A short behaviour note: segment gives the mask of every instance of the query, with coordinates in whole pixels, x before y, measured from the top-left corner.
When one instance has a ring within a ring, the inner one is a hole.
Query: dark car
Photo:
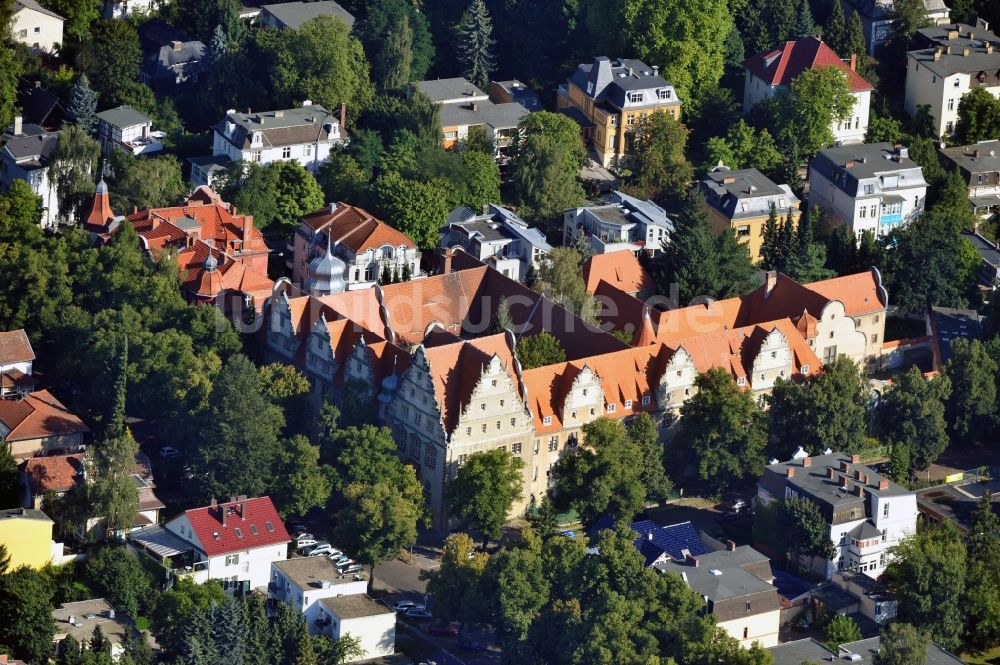
[[[473,636],[466,634],[460,634],[458,637],[458,646],[462,649],[470,651],[481,651],[485,649],[484,644]]]
[[[431,635],[447,637],[456,637],[459,631],[457,627],[451,624],[443,625],[444,624],[430,623],[427,628],[427,633]]]

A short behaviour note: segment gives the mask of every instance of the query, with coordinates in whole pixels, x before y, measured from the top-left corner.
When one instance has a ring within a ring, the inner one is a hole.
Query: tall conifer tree
[[[496,68],[493,54],[494,42],[492,35],[492,22],[484,0],[474,0],[464,14],[457,29],[458,51],[459,60],[463,66],[466,78],[474,84],[482,88],[489,84],[490,74]]]

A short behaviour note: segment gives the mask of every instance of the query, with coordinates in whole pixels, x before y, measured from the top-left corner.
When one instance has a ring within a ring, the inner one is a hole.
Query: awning
[[[194,548],[191,544],[159,525],[154,526],[134,531],[127,537],[137,545],[142,547],[162,558],[174,557],[193,550]]]
[[[972,202],[973,206],[977,208],[982,207],[1000,206],[1000,196],[996,195],[990,196],[978,196],[970,197],[970,201]]]

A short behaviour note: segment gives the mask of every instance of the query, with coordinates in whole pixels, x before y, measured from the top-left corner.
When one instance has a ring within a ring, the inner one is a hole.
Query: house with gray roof
[[[845,13],[849,18],[852,11],[857,11],[860,17],[868,55],[873,55],[877,47],[884,45],[890,40],[894,33],[893,23],[894,0],[843,0]],[[947,24],[950,20],[950,10],[943,0],[923,0],[925,15],[931,25]]]
[[[260,25],[274,27],[280,29],[297,29],[310,20],[323,16],[327,16],[340,19],[350,28],[354,26],[354,16],[336,2],[332,0],[321,0],[313,2],[288,2],[277,4],[261,5],[258,21]]]
[[[674,230],[674,223],[667,215],[664,209],[653,202],[636,198],[619,191],[614,191],[604,204],[568,209],[563,214],[563,246],[573,246],[577,234],[581,232],[586,235],[595,253],[604,254],[621,250],[628,250],[637,255],[641,252],[653,256],[660,252]]]
[[[813,662],[817,663],[834,662],[854,663],[858,665],[874,665],[881,646],[881,637],[874,637],[854,642],[842,644],[837,651],[833,651],[814,638],[802,639],[785,643],[769,648],[774,665],[801,665],[806,662]],[[964,662],[953,654],[938,645],[932,643],[927,646],[927,658],[924,665],[960,665]]]
[[[542,103],[536,92],[517,79],[499,81],[491,81],[488,90],[490,100],[497,104],[515,102],[520,104],[531,112],[542,110]]]
[[[939,150],[940,161],[946,170],[958,172],[967,186],[970,205],[977,216],[985,218],[1000,210],[1000,140],[995,139],[964,146],[945,147]]]
[[[206,45],[158,19],[154,19],[140,26],[139,32],[143,55],[143,61],[140,71],[140,81],[150,86],[156,92],[169,92],[182,85],[196,82],[205,66]]]
[[[162,151],[164,147],[162,141],[165,133],[152,130],[152,119],[139,111],[126,104],[118,107],[98,113],[98,136],[102,149],[102,154],[106,156],[116,149],[136,155],[150,154]]]
[[[726,549],[695,555],[689,554],[683,561],[667,560],[654,564],[653,568],[659,573],[679,575],[692,590],[705,599],[705,611],[715,616],[717,625],[747,648],[756,642],[765,647],[778,645],[781,607],[770,566],[770,559],[750,546],[737,546],[729,540]]]
[[[233,161],[245,160],[252,163],[267,164],[278,161],[296,161],[313,172],[329,155],[332,147],[346,143],[348,139],[344,127],[346,107],[341,105],[339,116],[321,106],[306,100],[300,108],[245,113],[230,109],[223,120],[213,127],[213,159],[204,160],[206,169],[201,172],[210,180],[210,171],[224,163],[223,157]],[[197,179],[194,170],[191,177],[195,184],[210,184]]]
[[[1000,243],[995,243],[977,232],[966,232],[961,233],[965,239],[970,242],[982,259],[982,264],[980,274],[980,285],[990,291],[995,290],[1000,283]]]
[[[817,205],[837,222],[848,225],[858,238],[867,231],[878,237],[884,236],[921,213],[924,209],[927,187],[921,167],[909,157],[907,147],[886,143],[852,144],[821,150],[809,165],[810,205]]]
[[[17,116],[14,120],[14,124],[6,129],[0,139],[0,189],[7,192],[15,180],[21,180],[27,183],[33,192],[42,198],[42,226],[51,228],[56,226],[60,214],[58,194],[55,185],[49,178],[49,166],[58,144],[58,132],[50,132],[35,124],[24,124],[21,117]]]
[[[891,561],[890,549],[908,535],[916,532],[917,511],[915,494],[860,462],[860,456],[832,452],[822,455],[811,456],[800,454],[788,461],[769,463],[758,483],[758,501],[767,504],[793,497],[814,502],[819,508],[828,526],[829,537],[834,547],[834,556],[828,560],[815,559],[807,563],[829,580],[837,570],[852,570],[876,579]]]
[[[486,204],[479,213],[465,206],[458,207],[450,213],[445,224],[441,229],[442,236],[439,245],[440,251],[460,247],[472,256],[494,268],[506,276],[519,281],[525,280],[531,267],[539,271],[542,259],[552,248],[539,230],[531,226],[510,210],[494,204]]]
[[[412,84],[411,91],[417,91],[440,106],[440,120],[443,136],[443,148],[452,149],[468,137],[469,130],[474,127],[483,127],[488,138],[494,141],[497,150],[496,157],[502,159],[516,136],[518,124],[530,111],[519,102],[494,103],[486,93],[463,77],[422,81]]]
[[[1000,96],[1000,37],[983,27],[973,27],[963,23],[923,29],[917,37],[929,46],[907,52],[907,63],[904,108],[910,118],[914,117],[921,106],[928,106],[937,135],[943,137],[952,134],[958,121],[958,108],[962,97],[974,88],[982,88],[995,97]]]

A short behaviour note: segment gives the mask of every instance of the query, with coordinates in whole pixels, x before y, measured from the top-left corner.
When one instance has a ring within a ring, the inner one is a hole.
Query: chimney
[[[479,106],[477,102],[472,102],[471,105],[471,110],[473,111],[477,111],[479,110]]]
[[[172,51],[177,52],[181,50],[182,46],[182,42],[177,40],[173,40],[172,42],[171,40],[171,45]]]
[[[803,458],[802,463],[803,467],[807,467],[805,468],[811,467],[812,463],[812,461],[810,457],[807,457]]]
[[[735,551],[736,547],[736,543],[732,540],[726,540],[727,551]]]
[[[855,469],[854,472],[855,480],[861,480],[863,475],[860,469]]]
[[[21,115],[17,115],[14,117],[13,128],[13,132],[14,136],[18,136],[22,135],[23,131],[23,119]]]
[[[771,270],[766,272],[765,277],[765,293],[764,295],[765,299],[768,298],[776,286],[777,280],[777,271]]]
[[[986,53],[988,54],[992,54],[993,50],[993,46],[992,42],[987,42],[986,45]]]
[[[451,268],[453,252],[453,248],[445,248],[442,252],[442,274],[448,274],[451,272]]]
[[[851,71],[856,71],[857,65],[857,53],[852,53],[850,57],[850,62],[849,67]]]
[[[693,556],[691,554],[687,554],[685,558],[686,562],[694,567],[698,567],[699,563],[697,559]]]
[[[647,532],[647,541],[652,542],[654,538],[654,535],[652,530],[651,530]]]
[[[659,73],[659,66],[657,65],[653,65],[652,68],[654,76],[658,75]]]
[[[858,454],[853,454],[851,457],[851,462],[856,464],[860,462],[860,455]]]
[[[839,486],[842,487],[847,487],[848,483],[848,476],[844,475],[840,475],[839,478]]]
[[[827,475],[828,479],[834,479],[836,474],[836,469],[833,467],[827,467]]]
[[[962,53],[963,57],[968,57],[970,54],[970,49],[966,47],[967,48],[964,48]]]
[[[887,479],[880,479],[878,485],[878,489],[881,490],[887,490],[889,487],[889,480]]]
[[[243,219],[242,238],[245,243],[247,243],[250,241],[252,226],[252,217],[246,214]],[[244,249],[246,248],[246,244],[244,245]]]
[[[949,56],[952,52],[952,47],[950,44],[945,46],[945,54],[949,54]]]
[[[979,159],[980,155],[980,151],[977,149],[976,148],[973,152],[973,158],[975,159]]]
[[[790,478],[794,477],[795,471],[796,470],[792,467],[787,467],[786,470],[786,478]]]
[[[346,125],[346,103],[341,102],[340,107],[340,112],[339,116],[340,130],[344,132]]]
[[[864,495],[864,486],[859,484],[860,485],[855,485],[853,489],[855,495],[859,497],[865,496]]]
[[[935,61],[940,61],[941,55],[941,49],[939,48],[937,49],[936,49],[933,55],[934,62]]]
[[[218,505],[217,500],[213,497],[210,502],[210,507],[215,507]]]

